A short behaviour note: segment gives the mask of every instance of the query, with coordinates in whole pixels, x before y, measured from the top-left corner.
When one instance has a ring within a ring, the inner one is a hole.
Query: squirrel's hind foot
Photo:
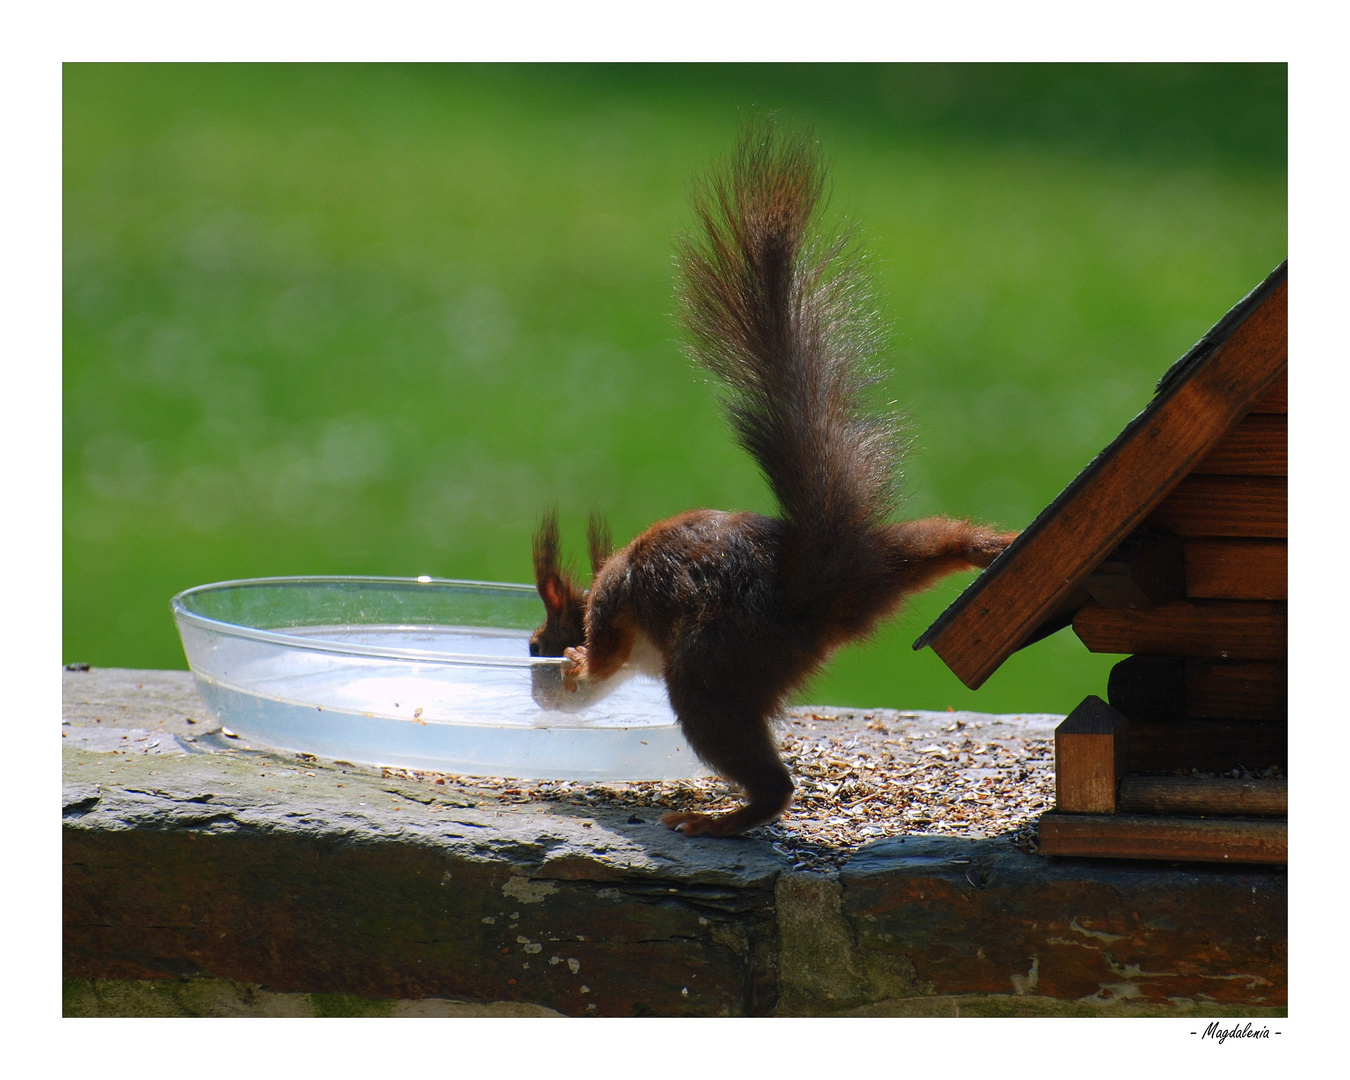
[[[701,812],[671,812],[661,816],[660,821],[670,829],[681,832],[687,837],[706,835],[713,837],[728,837],[740,834],[752,828],[772,822],[781,815],[782,810],[767,813],[763,807],[747,805],[733,811],[719,814],[709,814]]]
[[[972,567],[983,568],[988,566],[1018,537],[1019,532],[1014,531],[999,533],[991,529],[978,528],[968,551],[968,557]]]
[[[674,831],[681,832],[687,837],[703,834],[719,837],[729,835],[721,823],[736,814],[728,813],[714,815],[698,812],[671,812],[661,816],[660,822]]]

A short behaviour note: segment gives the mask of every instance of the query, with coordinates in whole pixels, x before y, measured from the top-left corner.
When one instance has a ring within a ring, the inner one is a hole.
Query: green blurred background
[[[862,223],[893,329],[887,392],[910,417],[915,445],[906,472],[907,514],[950,513],[1022,528],[1146,404],[1158,375],[1287,254],[1285,65],[212,66],[66,65],[64,77],[64,659],[103,666],[186,667],[166,603],[181,588],[231,577],[332,573],[529,581],[529,538],[544,504],[560,506],[566,539],[580,557],[587,508],[603,507],[622,542],[655,520],[694,506],[772,511],[765,485],[726,432],[712,387],[684,359],[673,314],[671,237],[687,224],[688,179],[726,148],[746,113],[767,110],[815,131],[834,167],[833,209]],[[913,653],[909,644],[970,580],[967,575],[925,594],[870,644],[845,650],[803,699],[869,706],[1063,712],[1103,686],[1113,657],[1091,657],[1067,630],[1015,655],[978,693],[968,692],[931,652]]]

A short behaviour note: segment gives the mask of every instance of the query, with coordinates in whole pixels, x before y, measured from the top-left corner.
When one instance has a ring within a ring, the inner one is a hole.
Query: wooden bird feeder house
[[[1056,731],[1056,808],[1040,820],[1040,848],[1048,855],[1275,863],[1287,858],[1287,262],[1237,305],[1162,377],[1152,401],[925,632],[914,647],[930,646],[968,687],[977,688],[1015,651],[1069,624],[1090,651],[1128,655],[1109,674],[1106,699],[1088,696]]]

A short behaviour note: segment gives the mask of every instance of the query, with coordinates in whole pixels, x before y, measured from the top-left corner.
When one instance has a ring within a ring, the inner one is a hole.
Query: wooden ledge
[[[1040,818],[1040,848],[1043,853],[1054,856],[1083,856],[1154,860],[1178,860],[1238,864],[1279,865],[1287,862],[1287,822],[1279,819],[1193,818],[1121,814],[1078,814],[1051,812]]]

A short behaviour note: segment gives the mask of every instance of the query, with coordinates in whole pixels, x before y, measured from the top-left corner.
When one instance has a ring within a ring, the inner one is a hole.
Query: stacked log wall
[[[1136,772],[1262,770],[1287,764],[1287,373],[1272,389],[1153,511],[1138,535],[1159,538],[1154,547],[1179,543],[1184,593],[1156,606],[1108,606],[1095,600],[1082,606],[1074,617],[1074,630],[1092,652],[1133,654],[1112,669],[1107,700],[1131,721],[1130,770]]]

